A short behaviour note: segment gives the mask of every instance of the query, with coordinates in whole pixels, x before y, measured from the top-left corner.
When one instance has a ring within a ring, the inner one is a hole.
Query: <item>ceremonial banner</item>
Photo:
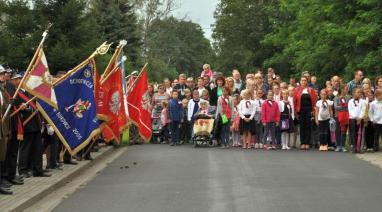
[[[110,141],[114,138],[120,145],[121,139],[120,133],[126,128],[127,124],[127,119],[125,111],[124,100],[123,84],[122,77],[122,71],[121,64],[119,61],[120,58],[116,57],[111,66],[110,65],[111,70],[104,71],[110,74],[106,80],[101,86],[102,94],[102,98],[98,104],[99,108],[97,112],[100,117],[106,117],[106,123],[107,127],[103,128],[103,134],[106,141]]]
[[[149,110],[150,106],[148,90],[148,84],[147,71],[144,67],[140,75],[132,86],[127,98],[128,106],[129,117],[132,122],[139,128],[139,132],[141,136],[145,141],[149,141],[151,137],[152,132],[151,125],[151,114]]]
[[[99,127],[100,123],[96,117],[96,105],[94,93],[94,73],[96,72],[96,68],[94,59],[90,59],[89,62],[83,64],[70,76],[69,76],[57,85],[54,88],[57,98],[57,110],[44,101],[38,100],[37,107],[48,123],[52,125],[56,133],[71,155],[74,155],[83,148],[86,147],[93,137],[100,133]]]
[[[53,88],[52,81],[52,76],[50,75],[48,66],[46,58],[43,49],[41,48],[38,53],[38,55],[36,59],[33,63],[32,67],[29,73],[26,73],[26,77],[23,85],[23,88],[33,95],[44,101],[53,107],[57,108],[57,102],[55,92]]]

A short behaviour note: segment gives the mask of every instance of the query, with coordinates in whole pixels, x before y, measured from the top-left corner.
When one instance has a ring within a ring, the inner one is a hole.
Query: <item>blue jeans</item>
[[[229,145],[230,131],[230,122],[227,122],[229,123],[223,124],[221,126],[220,133],[221,145]]]
[[[272,122],[273,123],[266,123],[266,124],[264,128],[263,142],[268,145],[269,144],[276,145],[276,140],[275,136],[276,132],[276,123]],[[271,143],[268,142],[268,137],[272,138],[271,139]]]
[[[175,144],[179,143],[180,135],[180,122],[176,121],[172,121],[170,124],[171,130],[171,141],[174,145]]]

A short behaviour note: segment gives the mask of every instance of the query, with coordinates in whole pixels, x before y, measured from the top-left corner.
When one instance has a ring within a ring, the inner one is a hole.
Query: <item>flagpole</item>
[[[91,53],[93,54],[85,60],[74,68],[70,70],[63,76],[53,83],[53,87],[54,86],[60,83],[68,77],[72,75],[74,73],[80,68],[83,66],[96,56],[98,55],[102,55],[106,54],[112,44],[113,43],[107,44],[105,41],[101,46],[97,48],[95,52]]]
[[[126,40],[120,40],[120,41],[115,52],[109,62],[108,65],[105,70],[109,72],[105,72],[101,75],[100,80],[100,81],[104,81],[104,76],[106,75],[107,77],[110,72],[111,71],[108,71],[110,68],[113,62],[116,58],[117,57],[120,55],[124,47],[126,46],[127,42]]]
[[[110,70],[107,75],[102,80],[101,78],[100,84],[103,85],[108,78],[119,69],[119,68],[122,64],[123,63],[127,60],[126,56],[123,56],[121,61],[119,62],[118,63],[111,72]]]
[[[67,72],[67,73],[52,84],[53,87],[60,83],[64,80],[69,76],[75,72],[81,67],[85,65],[88,61],[92,59],[96,56],[98,55],[102,55],[106,54],[112,44],[107,44],[105,41],[103,44],[96,49],[97,50],[93,52],[92,55],[85,60],[74,68]],[[22,106],[21,106],[10,115],[13,116],[19,112],[21,109],[22,111]],[[24,102],[25,105],[28,104],[33,101],[38,97],[35,96],[33,97],[25,103]],[[22,82],[20,82],[19,87],[22,85]],[[7,109],[8,113],[9,113],[8,107]],[[5,115],[4,114],[3,121],[5,117]],[[10,110],[10,106],[11,106],[10,104],[9,108]],[[14,99],[16,97],[15,95]]]
[[[35,111],[23,122],[23,126],[24,126],[30,122],[33,117],[37,115],[38,111],[37,109],[36,111]]]
[[[138,80],[141,76],[143,72],[146,68],[148,64],[147,62],[141,70],[139,74],[133,83],[130,87],[128,91],[127,90],[126,95],[128,95],[131,91],[133,87],[134,87]]]
[[[109,70],[111,66],[113,61],[114,61],[117,56],[119,56],[119,55],[122,50],[120,47],[121,46],[118,46],[115,52],[109,62],[108,65],[105,70],[107,71],[105,72],[103,73],[100,78],[100,81],[102,81],[105,75],[109,73],[110,71],[107,70]]]
[[[39,44],[35,53],[32,59],[29,64],[27,69],[23,76],[12,98],[13,99],[15,99],[17,96],[20,89],[26,78],[26,76],[28,76],[33,64],[36,59],[36,58],[40,53],[40,52],[48,34],[48,31],[51,25],[47,27],[49,28],[43,32],[42,37],[43,37]],[[1,121],[4,122],[5,119],[10,111],[12,104],[9,104],[5,112]]]

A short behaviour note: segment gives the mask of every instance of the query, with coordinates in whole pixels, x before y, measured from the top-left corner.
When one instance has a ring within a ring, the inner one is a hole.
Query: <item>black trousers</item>
[[[301,144],[304,145],[309,145],[311,140],[311,136],[312,122],[311,117],[312,119],[312,113],[311,109],[305,109],[301,108],[299,115],[300,132],[300,136]]]
[[[356,151],[358,137],[359,133],[359,128],[362,127],[362,121],[360,125],[357,125],[357,121],[354,119],[350,119],[349,124],[349,138],[350,142],[353,146],[353,151],[354,153],[358,151]]]
[[[41,136],[41,132],[37,131],[35,132],[25,132],[24,135],[24,140],[20,142],[19,168],[19,173],[22,174],[31,171],[35,174],[41,174],[43,170],[42,165],[43,144],[42,141]]]
[[[2,178],[8,178],[8,172],[6,162],[7,162],[6,158],[9,150],[8,148],[10,141],[11,137],[7,135],[2,138],[4,140],[1,142],[5,142],[7,146],[6,148],[7,148],[5,152],[5,156],[1,162],[0,163],[1,168],[0,166],[1,173],[0,176]]]
[[[328,141],[330,132],[329,124],[329,120],[325,120],[323,121],[319,121],[319,126],[318,124],[319,132],[319,139],[320,145],[328,145]]]
[[[382,124],[374,124],[374,151],[379,151],[380,148],[379,143],[379,139],[382,135]]]
[[[47,167],[51,168],[55,168],[58,167],[58,162],[57,158],[58,152],[58,137],[54,135],[56,134],[50,135],[49,136],[46,132],[42,134],[43,139],[44,151],[48,148],[50,148],[50,155],[48,159],[47,160]]]
[[[373,143],[375,142],[374,135],[374,127],[372,123],[372,122],[369,121],[367,126],[365,128],[365,140],[367,149],[374,149],[375,144]]]
[[[16,175],[17,163],[18,154],[19,148],[19,142],[17,139],[17,131],[13,131],[11,135],[11,137],[8,143],[6,158],[6,164],[5,162],[7,177],[10,179],[14,179]]]

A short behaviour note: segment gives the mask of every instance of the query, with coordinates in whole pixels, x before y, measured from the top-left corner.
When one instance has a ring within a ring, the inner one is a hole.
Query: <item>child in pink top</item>
[[[203,70],[201,74],[201,77],[208,76],[209,78],[210,79],[211,79],[213,75],[213,71],[211,69],[209,64],[205,64],[204,66],[203,64]]]
[[[274,94],[272,91],[268,91],[267,100],[266,99],[262,105],[261,112],[261,122],[263,123],[264,129],[264,134],[263,139],[264,145],[265,143],[264,148],[268,150],[271,149],[276,149],[276,140],[275,138],[276,126],[278,126],[280,121],[280,113],[278,103],[273,100]],[[268,137],[272,138],[271,139],[271,143],[268,142]]]
[[[160,119],[161,119],[162,129],[163,143],[168,143],[169,135],[168,122],[169,124],[168,115],[168,110],[167,112],[168,103],[167,101],[163,101],[162,104],[163,110],[162,108]]]

